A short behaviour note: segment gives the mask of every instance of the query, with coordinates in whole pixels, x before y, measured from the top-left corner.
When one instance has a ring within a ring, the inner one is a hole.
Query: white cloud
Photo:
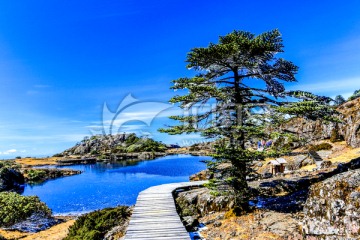
[[[17,152],[17,150],[15,149],[10,149],[3,152],[0,152],[0,154],[7,155],[12,154]]]

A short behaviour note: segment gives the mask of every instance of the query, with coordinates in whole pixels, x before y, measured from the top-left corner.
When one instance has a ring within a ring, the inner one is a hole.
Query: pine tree
[[[360,97],[360,88],[359,90],[355,90],[352,96],[349,97],[348,100],[349,101],[356,99]]]
[[[346,102],[345,98],[341,95],[337,95],[334,100],[335,105],[337,106],[341,105]]]
[[[266,156],[272,154],[278,154],[281,147],[276,151],[262,152],[256,151],[246,147],[246,143],[255,139],[273,136],[282,137],[287,134],[279,131],[279,126],[293,116],[301,115],[309,119],[316,119],[320,117],[331,119],[331,117],[325,117],[332,114],[334,110],[328,105],[330,98],[316,96],[310,93],[299,91],[285,92],[284,82],[296,82],[295,75],[299,68],[291,62],[281,58],[276,58],[277,54],[283,52],[283,42],[280,33],[277,29],[257,35],[243,31],[235,31],[225,36],[221,36],[217,44],[212,43],[206,48],[193,48],[187,56],[187,67],[194,70],[198,73],[193,77],[184,77],[173,81],[174,85],[172,89],[182,91],[187,90],[187,94],[174,96],[169,102],[177,104],[188,113],[180,116],[169,117],[182,123],[159,131],[174,134],[199,132],[205,137],[221,139],[216,146],[215,163],[230,162],[232,166],[231,177],[227,181],[233,188],[235,199],[235,213],[239,214],[248,209],[249,192],[246,177],[250,172],[249,164],[254,160],[262,159]],[[299,101],[291,102],[287,99],[299,98]]]

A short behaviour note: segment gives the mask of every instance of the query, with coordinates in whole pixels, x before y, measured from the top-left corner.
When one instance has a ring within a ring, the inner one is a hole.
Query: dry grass
[[[360,157],[360,148],[352,148],[348,146],[347,145],[345,141],[341,141],[343,142],[332,143],[333,147],[332,152],[328,158],[323,160],[331,161],[333,163],[345,163],[349,162],[354,159]],[[311,165],[308,165],[301,168],[301,170],[308,171],[310,171],[316,167],[315,163]],[[325,142],[327,141],[322,141]]]
[[[51,157],[49,158],[28,158],[16,159],[15,162],[22,165],[34,166],[49,165],[55,165],[57,164],[56,161],[62,159],[58,157]]]
[[[334,163],[339,162],[337,163],[342,163],[351,161],[353,159],[360,157],[360,148],[353,148],[347,147],[337,153],[333,153],[328,160]]]
[[[46,230],[36,233],[25,233],[17,231],[10,231],[0,230],[0,234],[6,238],[7,239],[12,239],[33,240],[60,240],[66,237],[67,236],[69,227],[73,225],[75,221],[76,220],[68,220],[67,222],[61,223],[50,228]]]

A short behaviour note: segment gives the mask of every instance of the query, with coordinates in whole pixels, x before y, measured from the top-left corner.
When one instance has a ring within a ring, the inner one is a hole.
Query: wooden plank
[[[177,213],[175,204],[172,193],[177,189],[187,187],[203,185],[206,181],[199,181],[197,182],[188,182],[167,184],[151,187],[141,192],[139,195],[126,233],[125,240],[141,240],[186,240],[191,238],[182,223],[180,218]]]

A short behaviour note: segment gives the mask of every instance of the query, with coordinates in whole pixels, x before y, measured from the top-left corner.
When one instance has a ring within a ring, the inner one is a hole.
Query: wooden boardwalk
[[[172,192],[179,188],[195,186],[199,186],[205,183],[207,181],[199,181],[197,182],[188,182],[167,184],[151,187],[141,192],[138,197],[135,207],[133,211],[129,225],[126,233],[125,240],[135,239],[140,240],[151,240],[149,239],[158,240],[185,240],[190,239],[189,233],[186,230],[181,221],[176,210]]]

